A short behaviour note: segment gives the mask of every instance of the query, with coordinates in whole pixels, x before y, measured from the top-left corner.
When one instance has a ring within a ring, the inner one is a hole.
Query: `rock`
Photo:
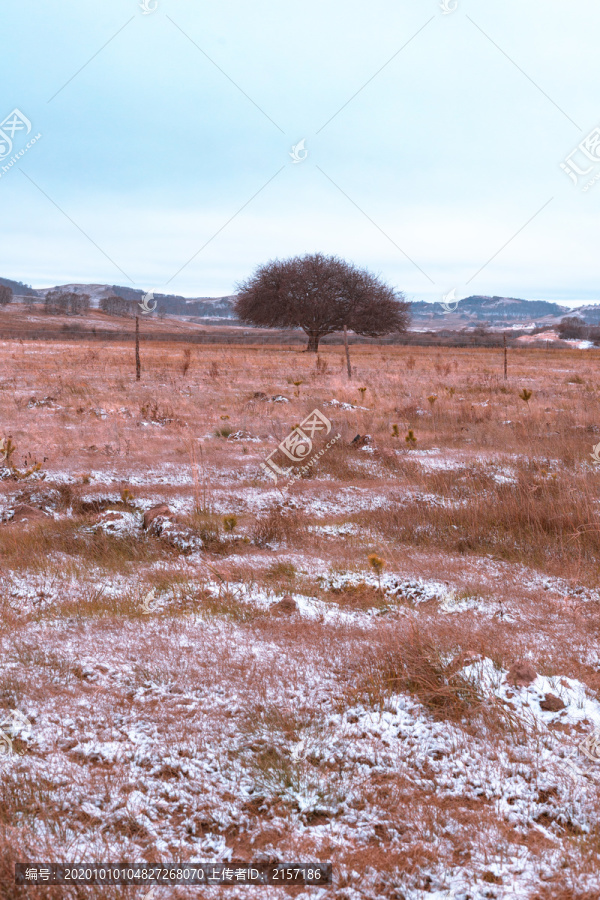
[[[512,665],[508,673],[507,679],[515,685],[522,686],[528,686],[537,678],[537,674],[532,664],[528,661],[518,661]]]
[[[226,440],[230,441],[260,442],[260,439],[249,432],[245,430],[239,430],[230,434]]]
[[[169,511],[168,516],[157,513],[148,526],[148,532],[180,552],[186,554],[204,549],[204,542],[201,536],[197,535],[192,529],[181,524],[176,517]]]
[[[566,705],[558,696],[548,693],[540,703],[540,708],[545,711],[558,712],[565,709]]]
[[[11,518],[11,522],[19,523],[26,522],[38,521],[49,518],[49,514],[40,509],[27,504],[20,504],[15,507],[14,513]]]
[[[297,602],[289,595],[285,595],[282,599],[271,607],[272,611],[276,613],[287,614],[291,614],[298,611]]]
[[[163,517],[169,519],[174,518],[174,515],[170,509],[166,504],[160,504],[145,512],[143,520],[143,529],[147,530],[157,517]]]

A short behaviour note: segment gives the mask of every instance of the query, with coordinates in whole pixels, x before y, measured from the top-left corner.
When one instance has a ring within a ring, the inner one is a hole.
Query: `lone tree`
[[[339,258],[318,253],[284,260],[274,260],[260,266],[248,280],[239,284],[235,310],[237,316],[242,322],[261,327],[284,328],[302,327],[308,337],[307,351],[317,352],[320,340],[323,336],[346,329],[361,335],[376,337],[396,331],[405,332],[409,323],[409,308],[403,294],[395,291],[370,272],[359,268]]]
[[[13,296],[13,290],[8,286],[0,283],[0,305],[4,306],[9,304],[12,300]]]

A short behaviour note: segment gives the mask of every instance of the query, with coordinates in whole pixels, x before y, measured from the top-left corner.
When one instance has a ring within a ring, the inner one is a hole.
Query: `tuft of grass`
[[[305,524],[305,518],[301,512],[278,503],[257,518],[252,533],[252,540],[259,547],[265,547],[271,544],[287,543],[295,539],[296,544]]]
[[[383,596],[380,590],[364,582],[360,582],[356,584],[348,584],[341,588],[330,588],[326,593],[324,597],[325,601],[329,597],[333,598],[343,610],[347,608],[359,610],[381,609],[381,611],[389,607],[390,599]]]
[[[79,620],[112,618],[113,619],[143,619],[142,598],[132,589],[120,594],[109,593],[104,586],[97,587],[89,585],[86,589],[82,597],[69,597],[47,609],[37,613],[38,619],[53,619],[61,617]]]
[[[294,579],[297,573],[294,565],[288,562],[278,562],[269,567],[266,574],[270,579]]]
[[[225,589],[219,592],[217,596],[206,593],[203,598],[197,613],[204,619],[217,618],[225,618],[237,624],[247,624],[268,616],[268,610],[264,610],[252,604],[243,602],[232,590]]]
[[[226,552],[228,549],[228,543],[223,541],[221,534],[221,529],[222,521],[218,515],[212,512],[196,509],[186,517],[186,521],[189,525],[201,539],[206,550],[216,553]]]
[[[42,811],[46,817],[50,816],[52,809],[57,817],[64,815],[53,801],[55,797],[56,786],[52,779],[40,773],[11,771],[0,780],[0,824],[20,828],[34,825]]]
[[[434,640],[416,625],[411,625],[408,629],[381,643],[367,654],[366,660],[361,660],[355,691],[359,698],[373,707],[382,709],[392,695],[404,692],[414,694],[434,716],[459,721],[483,709],[486,699],[478,686],[460,674],[448,658],[448,654],[435,644]]]

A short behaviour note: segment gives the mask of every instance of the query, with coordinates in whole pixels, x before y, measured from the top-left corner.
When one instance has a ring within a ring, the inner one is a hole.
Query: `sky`
[[[369,268],[411,300],[438,300],[453,288],[458,298],[478,294],[552,300],[568,304],[600,302],[598,232],[600,201],[600,96],[598,92],[599,1],[395,0],[308,0],[284,4],[270,0],[220,0],[219,4],[173,0],[104,0],[100,2],[21,0],[3,4],[0,13],[0,275],[40,287],[74,282],[116,284],[191,297],[227,295],[262,262],[321,250]]]

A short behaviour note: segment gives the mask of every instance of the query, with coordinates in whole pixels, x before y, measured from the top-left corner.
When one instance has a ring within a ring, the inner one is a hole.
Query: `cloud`
[[[3,209],[2,238],[10,268],[1,274],[41,284],[76,281],[127,283],[158,288],[163,284],[185,295],[230,293],[235,282],[267,258],[317,250],[337,253],[368,266],[416,297],[430,297],[466,282],[485,265],[469,286],[478,293],[593,299],[598,286],[592,251],[594,194],[577,191],[559,165],[598,122],[595,95],[596,35],[600,11],[592,0],[582,0],[571,17],[547,4],[461,0],[455,13],[443,17],[437,2],[405,6],[377,0],[373,9],[334,2],[323,7],[314,0],[283,9],[263,0],[251,6],[236,0],[204,11],[177,0],[162,1],[151,16],[143,16],[136,3],[109,0],[96,9],[66,0],[60,8],[42,9],[34,23],[17,3],[5,12],[5,53],[0,63],[7,108],[21,107],[44,138],[0,180]],[[308,157],[296,166],[288,155],[292,146],[305,139]]]

